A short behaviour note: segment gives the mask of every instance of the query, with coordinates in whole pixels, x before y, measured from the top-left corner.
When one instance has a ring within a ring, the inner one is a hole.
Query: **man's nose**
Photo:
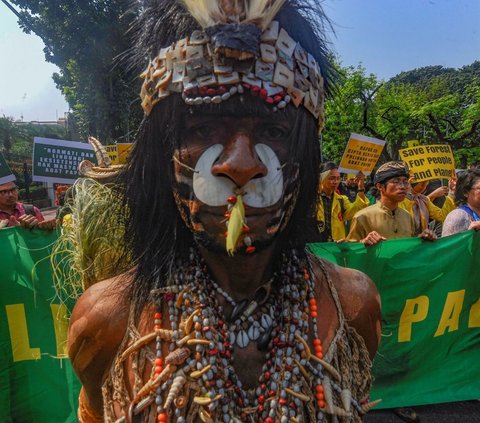
[[[266,167],[259,158],[251,138],[248,134],[241,132],[234,134],[226,145],[219,157],[212,167],[211,171],[214,176],[225,176],[232,180],[238,187],[243,187],[252,179],[266,176],[268,172]]]

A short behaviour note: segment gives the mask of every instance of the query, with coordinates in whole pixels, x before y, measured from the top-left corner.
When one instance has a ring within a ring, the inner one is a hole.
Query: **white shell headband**
[[[191,14],[204,26],[204,30],[196,30],[191,35],[161,50],[141,75],[144,80],[140,94],[145,115],[149,115],[156,104],[173,93],[180,93],[186,104],[190,106],[222,102],[228,100],[232,95],[248,92],[261,98],[275,110],[285,108],[290,102],[296,107],[304,106],[319,122],[319,126],[323,128],[324,84],[319,65],[313,57],[282,28],[277,21],[264,22],[250,23],[244,12],[242,21],[236,14],[237,22],[232,23],[232,16],[222,15],[213,21],[199,15],[203,12],[207,15],[213,11],[193,10],[201,3],[213,4],[220,8],[216,1],[183,0]],[[265,16],[272,13],[267,2],[262,12]],[[281,7],[284,1],[277,1],[275,12]]]

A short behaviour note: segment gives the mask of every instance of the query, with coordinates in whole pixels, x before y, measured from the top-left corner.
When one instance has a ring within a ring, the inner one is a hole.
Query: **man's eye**
[[[199,125],[191,128],[188,131],[190,135],[201,138],[206,139],[210,138],[212,136],[214,129],[211,125]]]
[[[265,126],[261,128],[260,127],[259,134],[261,138],[262,138],[274,140],[278,140],[286,138],[288,136],[288,132],[284,127],[277,125],[268,125],[270,126]]]

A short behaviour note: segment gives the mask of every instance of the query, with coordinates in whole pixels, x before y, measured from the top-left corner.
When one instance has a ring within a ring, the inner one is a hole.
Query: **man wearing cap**
[[[358,212],[353,218],[351,228],[346,241],[356,242],[360,242],[367,245],[374,245],[383,240],[389,239],[404,238],[415,236],[415,226],[412,216],[405,210],[397,206],[405,199],[409,189],[409,170],[405,162],[401,161],[391,161],[380,166],[375,175],[375,184],[380,193],[381,197],[379,202]],[[432,240],[436,238],[435,234],[427,228],[419,236],[424,239]]]

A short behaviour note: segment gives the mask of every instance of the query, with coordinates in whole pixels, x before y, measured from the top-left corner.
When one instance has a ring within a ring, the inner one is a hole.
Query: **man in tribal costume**
[[[307,253],[306,243],[316,239],[315,209],[319,176],[319,131],[323,124],[323,104],[331,69],[322,35],[323,14],[317,5],[307,6],[301,1],[190,1],[152,1],[144,9],[137,51],[139,59],[150,55],[141,94],[145,115],[121,185],[129,215],[126,227],[126,244],[135,265],[128,273],[93,284],[81,297],[72,312],[69,334],[69,355],[83,386],[80,396],[79,419],[83,422],[302,422],[359,421],[374,404],[368,400],[371,362],[378,346],[380,333],[380,298],[370,279],[360,272],[336,266]]]

